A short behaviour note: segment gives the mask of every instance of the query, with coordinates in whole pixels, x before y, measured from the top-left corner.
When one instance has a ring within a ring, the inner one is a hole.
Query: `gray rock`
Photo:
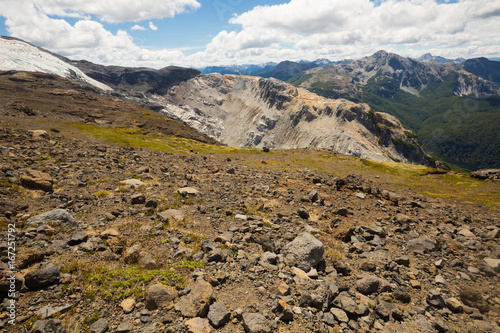
[[[313,189],[308,195],[308,199],[312,202],[318,202],[320,200],[319,193],[317,189]]]
[[[426,302],[431,306],[440,309],[445,307],[445,303],[443,298],[440,292],[434,289],[433,289],[428,292],[428,293],[426,297]]]
[[[131,196],[131,204],[144,204],[146,202],[146,198],[144,194],[140,193],[138,193]]]
[[[122,322],[124,323],[119,324],[116,330],[116,333],[127,333],[132,332],[133,328],[133,326],[131,323],[127,322]]]
[[[457,299],[453,297],[445,300],[445,303],[449,310],[450,309],[452,312],[457,313],[461,313],[463,310],[463,306],[461,302]]]
[[[336,320],[342,323],[346,323],[350,320],[349,319],[345,311],[341,309],[337,308],[331,308],[330,311]]]
[[[290,266],[296,266],[300,264],[304,263],[312,267],[316,267],[323,257],[324,251],[324,247],[323,243],[315,238],[311,235],[306,233],[302,233],[297,236],[293,241],[289,243],[283,248],[282,253],[285,259],[286,264]]]
[[[74,233],[73,234],[68,242],[69,247],[70,246],[73,246],[86,242],[88,238],[88,235],[80,231]]]
[[[310,215],[309,214],[309,213],[306,208],[302,207],[300,208],[299,208],[297,212],[300,218],[301,217],[303,219],[308,219]]]
[[[210,303],[213,297],[213,290],[211,284],[199,278],[196,282],[192,288],[191,292],[187,295],[180,298],[179,302],[175,305],[175,309],[181,312],[184,317],[194,318],[195,317],[200,317],[204,318],[207,314],[209,309]]]
[[[484,261],[488,267],[489,267],[497,273],[500,273],[500,259],[490,258],[485,258]]]
[[[269,333],[274,332],[270,321],[261,314],[257,313],[243,313],[243,326],[246,333]]]
[[[185,217],[184,213],[182,211],[175,209],[168,209],[158,214],[159,219],[166,222],[167,221],[175,220],[176,221],[184,221]]]
[[[93,333],[105,333],[108,329],[108,320],[104,318],[100,318],[90,326],[90,332]]]
[[[383,318],[387,320],[393,313],[397,307],[395,304],[390,303],[383,301],[382,301],[377,305],[376,309],[378,314]]]
[[[209,311],[207,317],[213,327],[217,329],[225,325],[229,322],[230,318],[231,315],[229,311],[227,311],[225,304],[222,302],[216,302],[209,307]]]
[[[275,253],[271,252],[265,252],[261,257],[260,262],[261,264],[274,265],[277,263],[277,256]]]
[[[28,289],[33,290],[38,290],[48,285],[56,283],[59,281],[60,271],[59,267],[53,263],[49,262],[40,264],[34,271],[28,272],[25,276],[25,284]]]
[[[55,314],[62,314],[70,310],[73,305],[74,304],[68,304],[63,306],[53,307],[49,305],[43,307],[37,311],[36,310],[36,314],[40,315],[41,319],[45,319],[50,317]]]
[[[34,323],[30,332],[33,333],[66,333],[67,331],[62,325],[61,321],[57,319],[51,319],[49,320],[39,320]]]
[[[396,287],[393,293],[393,295],[395,299],[404,303],[408,303],[411,301],[411,297],[409,293],[404,289],[400,287]]]
[[[423,236],[421,236],[421,237],[410,240],[407,245],[407,250],[411,252],[422,253],[429,251],[432,251],[436,249],[436,242],[435,242],[428,238]]]
[[[125,263],[132,264],[137,263],[139,259],[141,250],[141,246],[140,244],[136,244],[126,249],[123,255],[123,256]]]
[[[226,262],[227,258],[229,255],[229,250],[226,249],[216,248],[215,249],[211,251],[208,255],[208,262]]]
[[[193,318],[186,321],[185,324],[188,330],[188,333],[208,333],[212,332],[209,322],[207,319],[196,317],[197,318]]]
[[[78,223],[77,222],[70,213],[63,209],[55,209],[32,217],[28,219],[26,223],[26,227],[37,226],[41,224],[45,224],[56,225],[61,224],[64,226],[76,227]]]
[[[184,187],[177,190],[177,192],[181,195],[185,197],[190,196],[195,196],[199,195],[200,192],[196,189],[191,187]]]
[[[165,309],[169,309],[173,306],[173,302],[177,296],[177,292],[173,289],[169,287],[162,284],[157,284],[148,288],[146,292],[146,309],[153,310],[158,308]]]
[[[140,268],[150,270],[159,268],[158,267],[158,265],[156,261],[152,256],[152,255],[146,252],[142,251],[139,254],[138,264]]]
[[[334,299],[333,303],[336,307],[340,308],[345,311],[352,314],[356,313],[358,308],[356,303],[351,297],[347,296],[345,292],[343,292],[338,296]]]
[[[362,275],[362,277],[356,281],[356,286],[358,291],[363,294],[366,295],[374,293],[378,293],[392,290],[388,281],[384,279],[371,275]]]

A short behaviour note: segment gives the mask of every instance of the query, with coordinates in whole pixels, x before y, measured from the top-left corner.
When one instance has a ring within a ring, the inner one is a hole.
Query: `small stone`
[[[68,242],[69,247],[70,246],[74,246],[82,243],[87,241],[88,237],[88,235],[82,232],[78,231],[73,234]]]
[[[175,209],[168,209],[158,214],[159,219],[166,222],[167,221],[183,221],[185,220],[185,216],[183,212],[179,210]]]
[[[203,318],[195,317],[197,318],[193,318],[186,321],[185,324],[188,330],[188,333],[208,333],[212,332],[212,328],[211,328],[208,320]]]
[[[440,309],[445,307],[445,303],[443,298],[440,292],[436,290],[433,289],[429,291],[426,297],[426,300],[428,304],[436,308]]]
[[[363,193],[359,192],[355,194],[356,197],[360,199],[365,199],[366,197],[367,196]]]
[[[331,313],[337,321],[344,323],[346,323],[350,320],[349,319],[345,311],[341,309],[337,308],[331,308],[330,311]]]
[[[309,217],[310,216],[309,213],[306,208],[302,207],[300,208],[299,208],[297,212],[299,216],[300,217],[307,220]]]
[[[196,189],[191,187],[184,187],[177,190],[177,192],[181,195],[185,197],[190,196],[195,196],[199,195],[200,192]]]
[[[440,259],[436,261],[435,260],[434,265],[438,268],[443,268],[444,266],[444,260],[442,259]]]
[[[429,251],[432,251],[436,249],[436,242],[433,241],[426,237],[422,236],[421,237],[410,240],[407,245],[407,250],[411,252],[422,253]]]
[[[457,299],[452,297],[445,300],[445,303],[449,310],[450,309],[452,312],[457,313],[461,313],[463,310],[463,306],[461,302]]]
[[[33,333],[66,333],[66,330],[62,325],[61,321],[57,319],[51,319],[49,320],[39,320],[34,323],[32,327],[30,332]]]
[[[477,289],[471,288],[467,289],[465,289],[460,292],[460,298],[464,305],[466,305],[473,308],[477,308],[482,313],[487,313],[489,310],[489,305],[487,301],[483,299],[483,297],[481,291]]]
[[[401,256],[403,257],[399,257],[394,260],[398,265],[403,265],[401,266],[409,267],[410,265],[410,261],[409,257],[405,256]]]
[[[489,267],[495,271],[496,273],[500,273],[500,259],[489,258],[485,258],[484,261],[488,267]]]
[[[100,318],[90,326],[90,332],[93,333],[105,333],[108,329],[108,320],[104,318]]]
[[[227,311],[225,304],[222,302],[216,302],[210,306],[209,311],[207,317],[213,327],[217,329],[225,325],[229,322],[230,318],[231,315],[229,311]]]
[[[373,293],[378,293],[391,290],[391,287],[388,281],[384,279],[376,277],[375,275],[362,275],[361,279],[356,280],[356,286],[358,291],[363,294],[366,295]]]
[[[116,330],[116,333],[127,333],[132,332],[133,328],[133,326],[131,323],[127,322],[122,322],[124,323],[119,324]]]
[[[421,283],[419,281],[415,280],[411,279],[413,280],[410,280],[410,285],[413,287],[411,288],[417,289],[421,289]]]
[[[293,241],[285,245],[282,251],[282,253],[285,258],[285,263],[290,266],[296,266],[302,263],[306,263],[312,267],[316,267],[323,257],[324,249],[323,243],[311,235],[307,233],[302,233],[297,236]]]
[[[144,194],[140,193],[139,193],[131,196],[131,204],[144,204],[146,202],[146,198]]]
[[[123,310],[125,314],[127,314],[131,313],[134,309],[136,302],[134,298],[133,297],[123,300],[120,304],[120,306]]]
[[[394,298],[404,303],[408,303],[411,301],[411,297],[409,293],[404,289],[400,287],[396,287],[393,293]]]
[[[437,275],[436,275],[435,279],[435,283],[443,285],[446,285],[447,283],[443,276],[439,274]]]
[[[273,332],[273,328],[269,320],[265,318],[262,314],[256,313],[243,313],[243,327],[247,333],[269,333]]]
[[[303,280],[310,280],[309,275],[308,277],[307,273],[300,269],[296,267],[292,267],[291,270],[292,272],[298,279]]]

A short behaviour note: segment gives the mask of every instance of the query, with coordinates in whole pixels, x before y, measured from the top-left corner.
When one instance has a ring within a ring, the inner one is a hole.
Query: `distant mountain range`
[[[60,75],[104,94],[112,94],[123,99],[137,103],[180,120],[229,145],[281,148],[295,148],[314,147],[333,150],[361,157],[383,160],[398,160],[423,164],[434,165],[434,160],[422,152],[420,144],[436,158],[465,169],[500,168],[500,63],[483,58],[451,60],[426,54],[419,59],[412,59],[381,51],[363,59],[332,62],[326,60],[272,63],[255,66],[208,67],[201,70],[171,66],[161,69],[103,66],[84,61],[72,61],[14,38],[0,37],[0,70],[37,71]],[[213,71],[238,74],[234,75],[204,74]],[[243,75],[261,76],[261,78],[247,78]],[[308,89],[314,95],[297,88]],[[237,115],[246,114],[244,119]]]

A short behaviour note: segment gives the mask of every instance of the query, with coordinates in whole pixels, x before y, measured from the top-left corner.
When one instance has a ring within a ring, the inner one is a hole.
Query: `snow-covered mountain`
[[[40,72],[53,74],[83,82],[105,91],[112,91],[113,89],[108,86],[89,77],[76,67],[69,64],[48,52],[38,48],[30,44],[17,39],[0,36],[0,70],[6,71],[10,70]]]

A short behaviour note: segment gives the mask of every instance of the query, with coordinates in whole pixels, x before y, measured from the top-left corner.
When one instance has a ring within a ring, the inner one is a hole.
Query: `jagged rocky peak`
[[[204,133],[228,145],[244,147],[266,147],[279,149],[315,148],[331,150],[350,155],[382,161],[399,160],[412,163],[429,164],[418,143],[396,118],[386,114],[376,112],[365,104],[357,104],[344,99],[333,100],[324,98],[308,91],[283,82],[279,80],[246,76],[208,74],[198,76],[171,88],[165,96],[165,107],[161,112],[182,121]]]

